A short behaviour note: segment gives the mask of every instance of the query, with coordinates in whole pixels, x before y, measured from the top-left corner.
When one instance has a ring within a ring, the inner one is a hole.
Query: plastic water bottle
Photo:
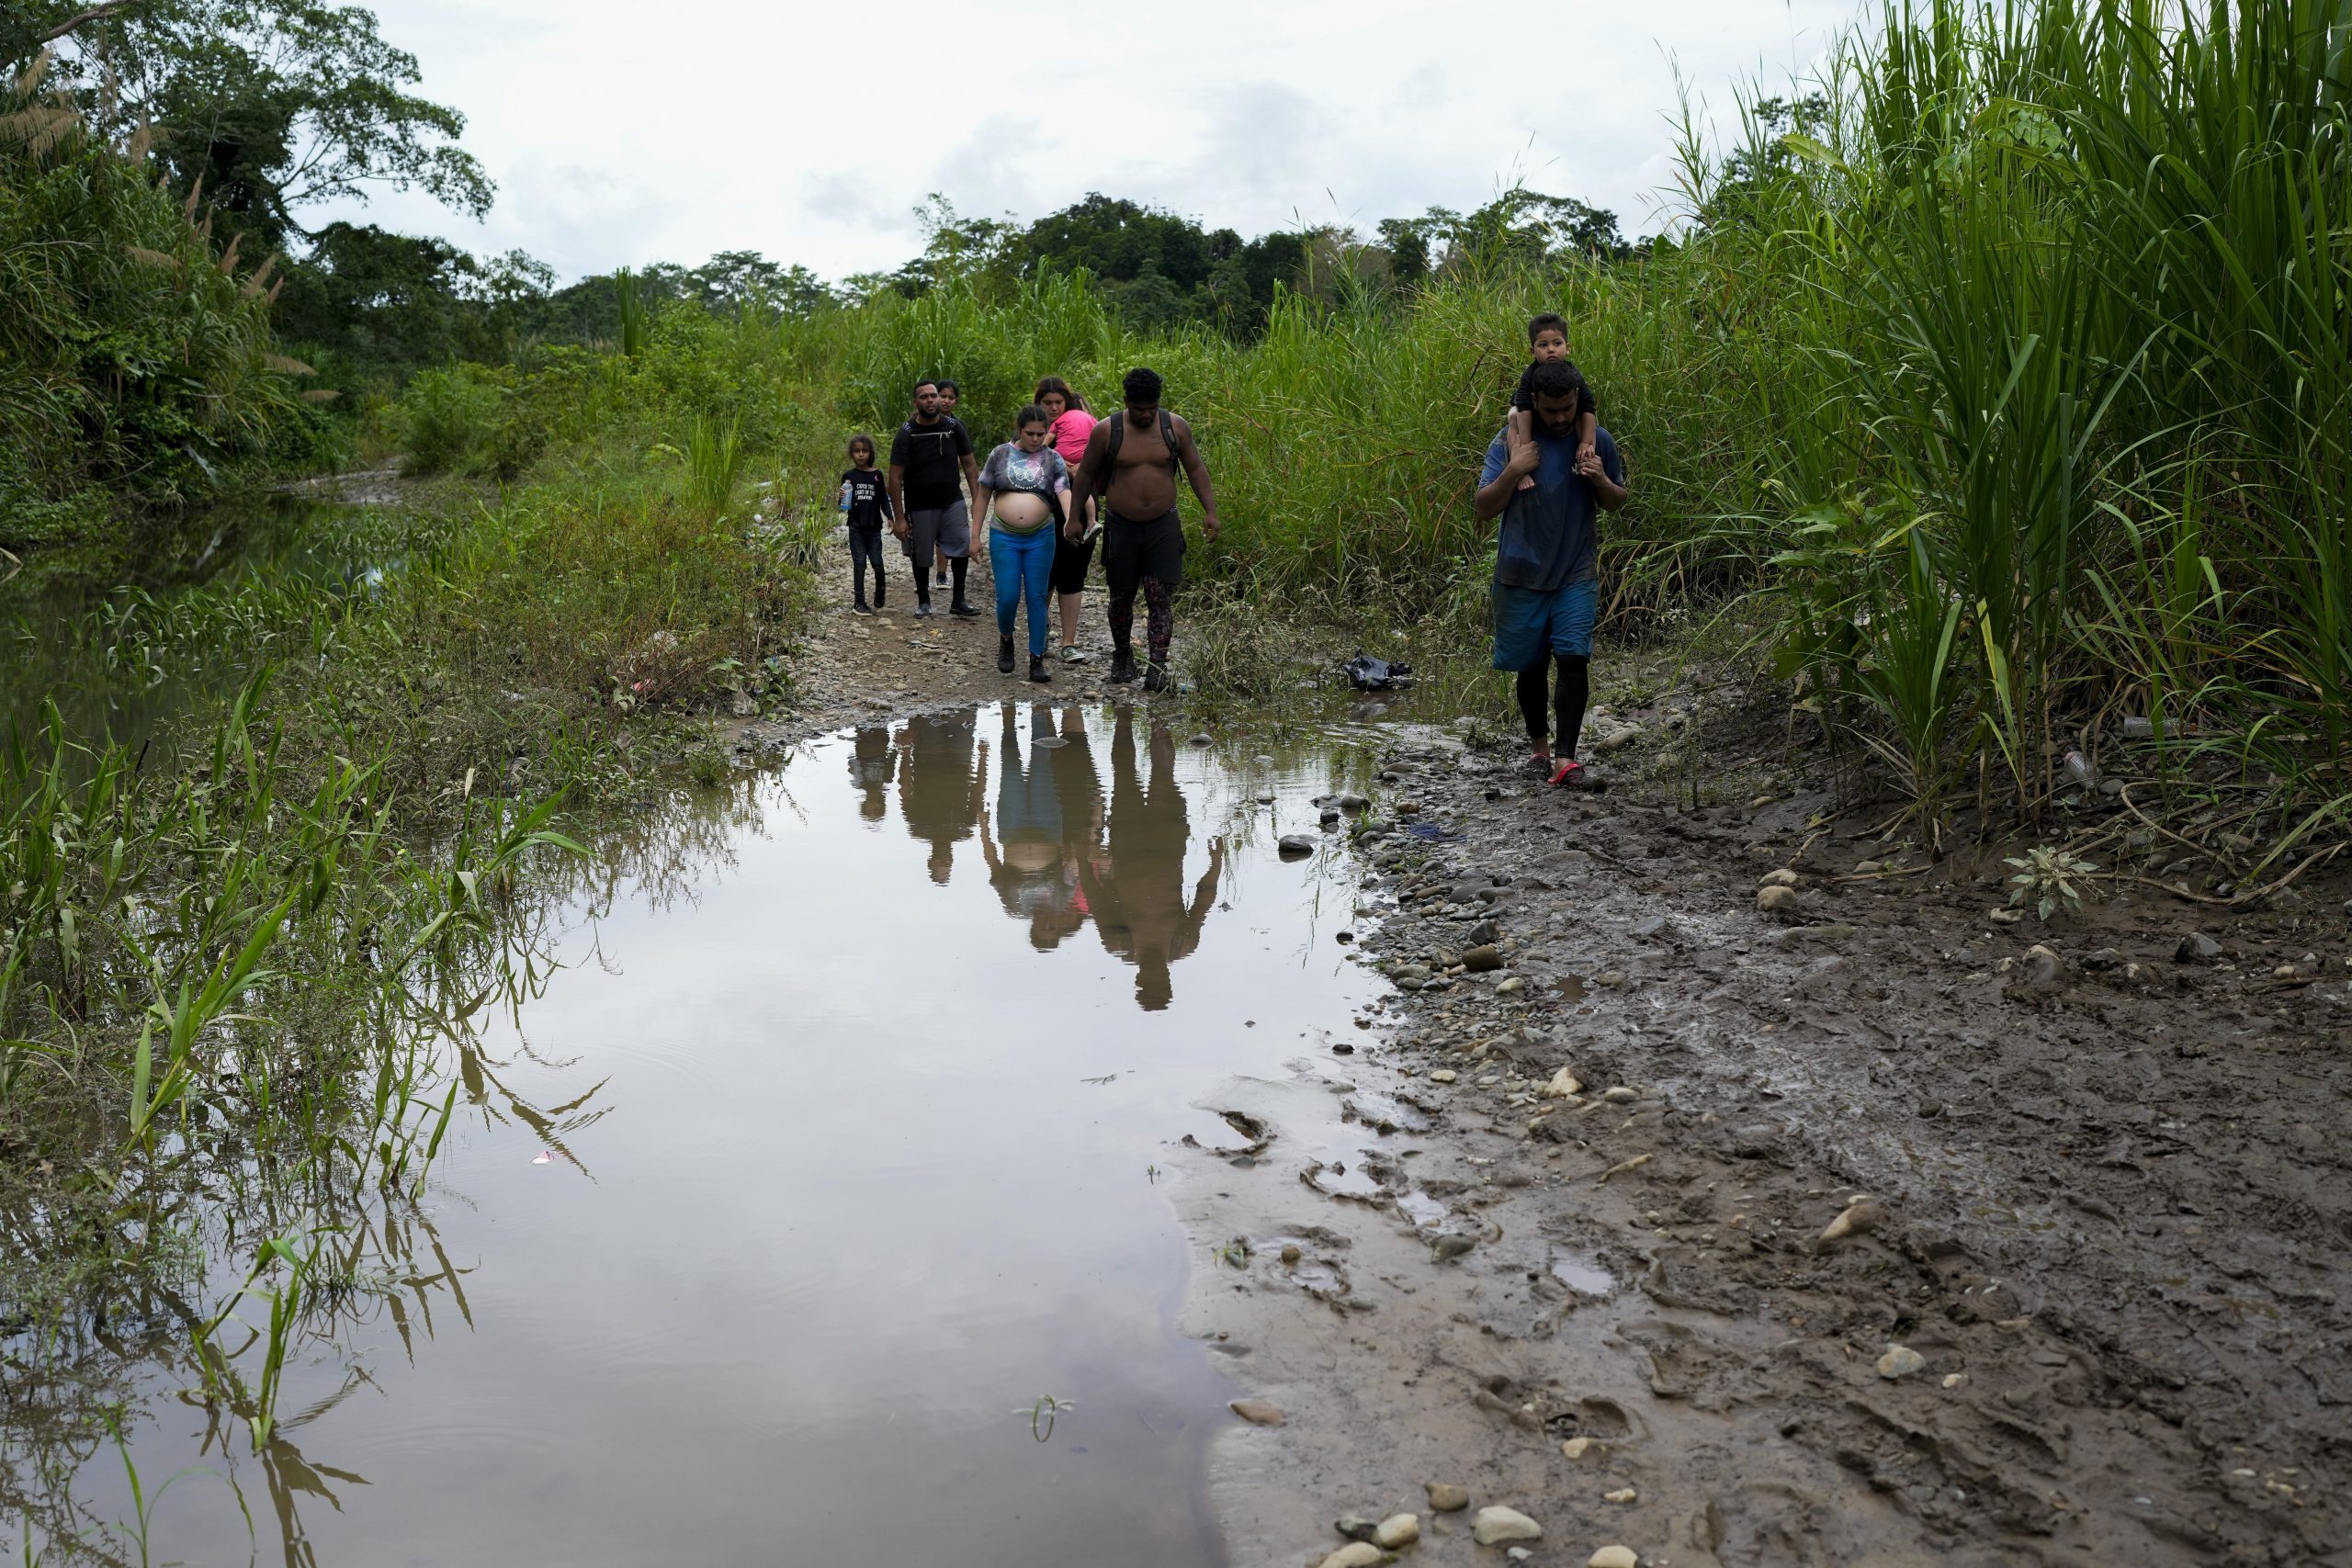
[[[852,502],[852,481],[844,480],[841,488],[838,504],[838,510],[845,513],[850,509]]]

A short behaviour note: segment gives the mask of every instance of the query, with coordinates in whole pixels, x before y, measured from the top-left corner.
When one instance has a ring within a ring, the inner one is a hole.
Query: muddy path
[[[1936,861],[1886,843],[1800,781],[1742,804],[1690,807],[1688,776],[1646,769],[1656,743],[1684,726],[1733,722],[1743,699],[1726,687],[1718,712],[1687,693],[1602,719],[1622,747],[1609,795],[1556,795],[1443,728],[1394,727],[1370,800],[1330,835],[1368,862],[1367,890],[1343,937],[1390,985],[1281,1079],[1237,1079],[1201,1105],[1237,1131],[1227,1146],[1187,1149],[1172,1199],[1197,1244],[1186,1323],[1253,1404],[1213,1450],[1213,1495],[1234,1564],[1317,1563],[1349,1545],[1334,1520],[1418,1515],[1404,1561],[1675,1563],[2352,1563],[2352,1509],[2342,1495],[2352,1420],[2348,1043],[2352,1043],[2352,888],[2319,882],[2256,912],[2215,914],[2152,892],[2044,925],[2007,916],[1998,849]],[[746,748],[861,716],[1044,693],[994,672],[992,622],[916,621],[820,615],[796,716],[749,730]],[[1541,1536],[1473,1541],[1486,1506],[1524,1514]],[[1058,701],[1102,695],[1101,651],[1050,691]]]

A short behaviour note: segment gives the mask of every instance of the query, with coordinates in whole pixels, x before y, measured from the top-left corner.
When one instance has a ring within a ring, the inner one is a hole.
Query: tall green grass
[[[1905,0],[1843,41],[1816,82],[1817,134],[1785,134],[1751,102],[1727,159],[1686,129],[1676,231],[1632,260],[1543,262],[1465,242],[1430,283],[1408,291],[1363,282],[1281,297],[1258,341],[1124,332],[1081,274],[998,288],[967,280],[791,320],[665,304],[636,355],[549,354],[516,389],[560,440],[590,446],[732,422],[752,448],[783,454],[783,510],[797,515],[830,486],[845,431],[896,424],[919,377],[956,376],[978,444],[1002,440],[1036,376],[1064,375],[1106,412],[1128,367],[1151,364],[1198,431],[1217,484],[1226,535],[1190,564],[1247,603],[1306,604],[1475,643],[1489,535],[1469,513],[1474,475],[1525,352],[1520,324],[1536,310],[1560,310],[1633,475],[1633,504],[1603,525],[1609,634],[1662,631],[1736,594],[1764,591],[1799,697],[1939,817],[1962,790],[2035,818],[2060,786],[2063,751],[2099,746],[2118,713],[2154,720],[2150,768],[2174,773],[2220,759],[2316,806],[2304,832],[2341,818],[2352,762],[2352,189],[2346,0]]]

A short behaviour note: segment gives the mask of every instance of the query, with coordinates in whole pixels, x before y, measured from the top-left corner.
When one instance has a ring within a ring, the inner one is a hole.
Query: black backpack
[[[1170,412],[1163,408],[1158,411],[1159,433],[1169,454],[1171,480],[1180,476],[1182,465]],[[1123,444],[1125,426],[1124,411],[1114,411],[1104,422],[1109,427],[1109,439],[1105,457],[1107,465],[1114,462]]]

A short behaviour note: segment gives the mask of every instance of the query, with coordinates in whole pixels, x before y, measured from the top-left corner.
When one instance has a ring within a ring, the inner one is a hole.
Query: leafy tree
[[[373,189],[422,189],[456,210],[479,217],[491,204],[494,188],[475,160],[454,143],[465,126],[462,114],[409,92],[420,77],[415,58],[384,41],[369,10],[300,0],[150,0],[90,9],[85,0],[15,0],[0,12],[0,59],[28,59],[60,28],[85,17],[60,37],[53,80],[74,90],[96,130],[118,139],[148,125],[152,146],[181,195],[201,192],[230,232],[242,232],[258,251],[302,235],[300,209],[336,197],[366,197]]]

